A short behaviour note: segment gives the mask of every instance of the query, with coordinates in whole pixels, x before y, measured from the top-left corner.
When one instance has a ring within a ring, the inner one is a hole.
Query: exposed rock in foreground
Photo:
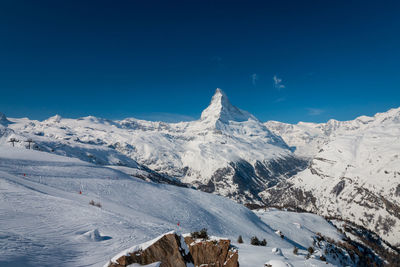
[[[185,236],[184,240],[189,247],[190,253],[192,257],[195,266],[201,266],[208,267],[206,266],[225,267],[238,267],[238,253],[236,249],[231,247],[230,240],[226,239],[212,240],[196,240],[189,236]]]
[[[117,255],[105,266],[110,267],[124,267],[136,263],[146,265],[159,262],[161,267],[188,267],[197,266],[234,267],[238,267],[238,252],[230,244],[230,240],[195,240],[190,237],[184,237],[173,232],[169,232],[148,242],[131,248]]]

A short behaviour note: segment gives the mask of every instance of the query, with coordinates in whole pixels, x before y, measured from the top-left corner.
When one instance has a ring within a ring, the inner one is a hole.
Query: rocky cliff
[[[173,232],[169,232],[148,242],[131,248],[117,255],[105,266],[110,267],[124,267],[136,263],[143,265],[147,265],[155,263],[159,263],[159,267],[181,267],[200,266],[205,267],[209,266],[218,267],[238,267],[238,251],[230,245],[230,240],[225,239],[213,240],[196,240],[188,236],[184,237]]]

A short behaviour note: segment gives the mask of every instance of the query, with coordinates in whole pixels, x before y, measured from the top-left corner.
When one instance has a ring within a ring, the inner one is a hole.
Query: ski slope
[[[0,215],[0,266],[102,266],[116,254],[134,245],[148,241],[159,235],[172,230],[185,233],[206,227],[212,235],[227,237],[235,240],[241,234],[247,244],[253,235],[268,239],[268,246],[261,248],[248,245],[239,245],[243,252],[239,253],[241,266],[256,266],[247,264],[256,252],[259,262],[265,262],[272,257],[293,262],[303,262],[298,266],[306,266],[310,263],[327,266],[316,258],[305,261],[303,257],[297,259],[292,256],[276,256],[271,249],[275,247],[291,253],[294,243],[305,248],[308,244],[305,237],[294,237],[283,239],[275,234],[276,228],[245,207],[225,198],[191,189],[146,182],[132,177],[119,171],[70,158],[42,152],[0,145]],[[90,200],[101,203],[101,208],[89,205]],[[324,225],[328,232],[334,231],[332,226]],[[316,233],[306,232],[310,236]],[[281,230],[290,233],[286,228]],[[316,227],[311,224],[310,229]]]

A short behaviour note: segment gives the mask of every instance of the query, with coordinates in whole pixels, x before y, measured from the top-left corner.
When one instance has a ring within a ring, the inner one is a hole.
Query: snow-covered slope
[[[272,258],[300,266],[311,264],[315,266],[327,266],[318,257],[304,260],[305,248],[310,245],[313,237],[319,231],[338,240],[343,236],[320,218],[308,219],[311,215],[297,215],[281,212],[268,215],[264,213],[256,214],[241,205],[225,198],[191,189],[142,181],[115,170],[74,159],[47,153],[7,146],[0,146],[0,266],[102,266],[117,253],[137,244],[150,240],[159,235],[172,230],[187,232],[207,228],[210,234],[235,239],[241,234],[247,244],[239,244],[241,266],[255,266],[248,263],[257,259],[263,263]],[[261,248],[248,245],[251,236],[268,239],[268,246]],[[284,239],[275,234],[278,217],[285,218],[286,224],[279,225],[279,229],[288,235]],[[291,231],[291,222],[301,224],[302,231]],[[294,246],[299,246],[299,255],[295,256],[292,252]],[[101,204],[101,208],[89,204],[90,200]],[[276,256],[273,248],[277,248],[284,253]],[[272,227],[268,225],[268,221],[274,222]]]
[[[325,143],[318,148],[318,152],[314,155],[309,167],[292,178],[263,193],[265,201],[270,204],[298,206],[325,216],[335,216],[352,221],[377,233],[393,245],[400,246],[400,184],[400,107],[384,113],[379,113],[372,117],[363,116],[351,121],[322,124],[310,128],[321,130],[330,127],[333,131],[326,135]],[[298,125],[292,127],[285,140],[293,140],[292,145],[298,144],[300,139],[295,132],[299,129]],[[322,136],[317,134],[317,139]]]
[[[290,203],[329,216],[340,216],[362,225],[378,233],[394,244],[399,234],[399,198],[400,194],[399,177],[399,108],[370,117],[364,116],[345,122],[333,120],[321,124],[303,123],[292,125],[271,121],[264,124],[247,112],[233,106],[221,90],[217,89],[209,105],[197,121],[176,123],[151,122],[129,118],[118,122],[89,116],[77,119],[67,119],[55,116],[43,121],[30,120],[26,118],[12,119],[0,114],[0,144],[10,147],[27,147],[56,154],[75,158],[102,166],[109,166],[124,173],[147,180],[178,185],[185,183],[204,191],[223,195],[242,203],[250,202],[282,205]],[[308,167],[309,168],[286,183],[287,178]],[[260,193],[280,182],[279,186],[265,193]],[[13,137],[17,142],[9,143]]]
[[[335,216],[355,222],[377,233],[390,243],[398,246],[399,234],[400,194],[400,108],[370,117],[360,117],[353,121],[341,122],[332,120],[325,124],[312,124],[300,123],[294,126],[271,122],[267,123],[272,132],[252,115],[233,106],[221,90],[217,90],[209,106],[198,121],[171,124],[130,119],[114,121],[90,117],[75,119],[66,119],[56,116],[44,121],[1,117],[0,132],[0,242],[0,265],[27,266],[45,265],[51,262],[50,266],[100,266],[116,253],[171,230],[187,232],[207,227],[211,234],[236,239],[240,233],[247,243],[252,235],[269,240],[267,248],[238,244],[242,252],[243,266],[253,266],[269,260],[301,266],[320,263],[321,249],[308,261],[304,261],[305,248],[315,241],[317,230],[327,236],[339,234],[312,215],[253,212],[224,198],[190,189],[142,181],[134,177],[160,182],[177,184],[181,181],[191,184],[205,191],[217,193],[242,202],[259,200],[259,195],[268,204],[300,207],[327,216]],[[305,166],[304,157],[311,160],[309,167],[289,180],[286,179]],[[300,248],[300,256],[291,254],[294,245]],[[287,238],[281,238],[275,233],[276,229],[282,231]],[[87,204],[91,200],[101,204],[102,208]],[[286,143],[297,149],[294,155]],[[328,248],[329,244],[322,240],[321,247]],[[263,190],[279,182],[274,188]],[[334,258],[327,259],[335,264]]]
[[[119,121],[114,121],[92,117],[76,119],[64,119],[57,115],[44,121],[37,121],[25,119],[9,119],[12,123],[7,126],[19,140],[33,139],[35,149],[72,157],[102,165],[120,165],[135,168],[145,166],[168,177],[174,177],[185,183],[192,185],[204,191],[227,196],[240,202],[255,202],[260,201],[258,193],[306,167],[306,161],[295,156],[280,137],[270,132],[266,126],[249,113],[233,106],[221,90],[217,89],[209,105],[203,112],[200,119],[196,121],[169,124],[162,122],[150,122],[131,118]],[[0,138],[0,143],[6,143],[11,136]],[[15,146],[26,146],[23,141]]]
[[[282,137],[285,142],[289,145],[296,155],[302,156],[310,158],[314,157],[322,147],[333,138],[340,135],[362,131],[372,126],[379,127],[386,117],[395,114],[400,109],[392,109],[386,112],[377,114],[373,117],[363,116],[357,117],[356,119],[348,121],[339,121],[332,119],[325,123],[320,123],[300,122],[296,124],[291,124],[274,121],[269,121],[264,123],[267,128],[275,134]]]
[[[331,125],[337,121],[331,120],[327,123],[323,123],[319,124],[315,123],[300,122],[297,124],[289,124],[276,121],[269,121],[265,123],[265,126],[274,133],[282,137],[288,145],[289,145],[296,155],[301,156],[307,158],[312,158],[318,151],[323,144],[328,141],[330,134],[333,132],[329,130]]]

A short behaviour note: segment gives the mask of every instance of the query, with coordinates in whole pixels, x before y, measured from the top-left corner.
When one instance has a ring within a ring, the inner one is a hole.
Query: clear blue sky
[[[300,121],[322,122],[331,118],[346,120],[362,115],[372,115],[400,105],[400,1],[194,1],[53,1],[24,1],[14,0],[0,2],[0,111],[11,117],[28,117],[34,119],[44,119],[55,114],[73,118],[90,115],[113,119],[129,117],[172,121],[199,117],[217,87],[225,91],[233,104],[252,113],[262,121],[275,120],[293,123]]]

